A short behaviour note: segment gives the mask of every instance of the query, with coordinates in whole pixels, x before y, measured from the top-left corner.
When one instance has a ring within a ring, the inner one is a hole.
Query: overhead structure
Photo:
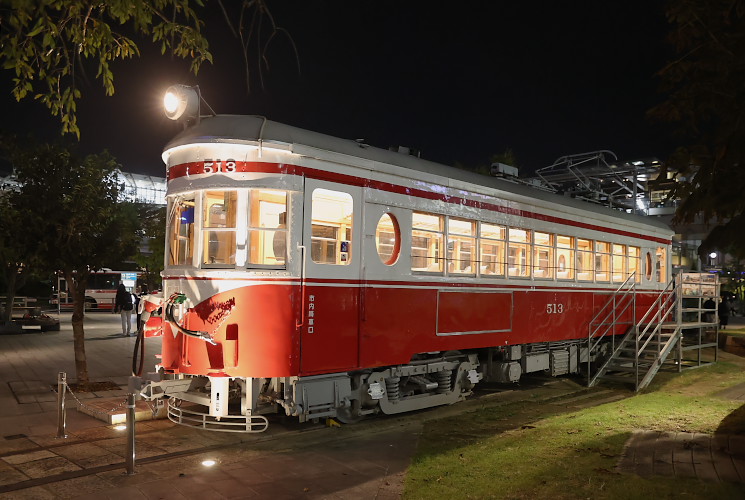
[[[535,177],[521,180],[523,182],[549,190],[555,193],[636,213],[648,214],[650,204],[654,201],[648,186],[648,181],[657,177],[661,163],[656,159],[649,159],[620,162],[612,151],[600,150],[585,153],[563,156],[559,158],[551,165],[537,170]]]

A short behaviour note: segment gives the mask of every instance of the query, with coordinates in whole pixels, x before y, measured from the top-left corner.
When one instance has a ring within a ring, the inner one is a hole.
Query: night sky
[[[290,45],[280,37],[270,48],[264,90],[254,78],[252,93],[247,93],[241,53],[217,12],[206,15],[215,64],[205,65],[196,78],[188,72],[188,64],[172,60],[144,43],[142,58],[115,64],[115,97],[105,98],[99,82],[83,83],[79,114],[84,152],[111,151],[129,172],[164,176],[160,153],[165,144],[181,127],[165,118],[160,110],[163,91],[172,83],[199,84],[205,99],[218,114],[259,114],[276,121],[385,148],[400,145],[419,149],[423,158],[451,165],[457,162],[469,166],[488,163],[492,155],[511,147],[524,174],[548,165],[560,156],[602,149],[612,150],[623,160],[667,155],[673,145],[667,133],[644,118],[647,110],[663,99],[655,74],[673,55],[665,40],[668,29],[661,1],[498,2],[330,1],[269,1],[276,23],[290,32],[299,52],[300,74]],[[0,85],[4,130],[23,134],[31,132],[47,140],[59,131],[59,121],[34,101],[16,104],[9,92],[12,72],[2,71]]]

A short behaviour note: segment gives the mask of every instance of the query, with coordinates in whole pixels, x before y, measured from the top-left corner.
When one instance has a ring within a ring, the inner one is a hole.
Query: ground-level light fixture
[[[217,464],[217,461],[213,459],[206,459],[201,462],[202,465],[206,467],[211,467]]]

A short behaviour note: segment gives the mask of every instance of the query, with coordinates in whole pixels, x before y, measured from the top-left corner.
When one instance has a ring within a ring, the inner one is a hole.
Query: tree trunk
[[[74,274],[71,271],[65,270],[64,275],[68,285],[68,292],[72,294],[73,300],[73,312],[71,320],[73,331],[74,351],[77,383],[84,386],[89,384],[89,379],[85,349],[84,338],[84,323],[85,291],[87,283],[87,275],[82,276]]]
[[[15,267],[11,270],[10,268],[6,268],[7,285],[7,289],[5,301],[5,307],[2,321],[9,323],[12,318],[12,307],[15,296],[17,272]]]

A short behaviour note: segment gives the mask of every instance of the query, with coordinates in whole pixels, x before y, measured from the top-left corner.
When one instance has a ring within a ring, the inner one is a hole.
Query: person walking
[[[145,303],[140,299],[148,294],[148,288],[146,284],[144,284],[138,287],[138,293],[135,294],[135,299],[136,321],[136,326],[137,334],[140,334],[142,330],[142,315],[143,309],[142,305]]]
[[[725,329],[728,324],[729,316],[730,315],[729,306],[725,297],[723,295],[720,302],[718,306],[718,313],[720,325],[720,329]]]
[[[131,316],[133,308],[132,296],[126,289],[124,285],[120,283],[117,289],[115,301],[115,310],[121,313],[122,327],[122,334],[130,337],[131,327]]]

